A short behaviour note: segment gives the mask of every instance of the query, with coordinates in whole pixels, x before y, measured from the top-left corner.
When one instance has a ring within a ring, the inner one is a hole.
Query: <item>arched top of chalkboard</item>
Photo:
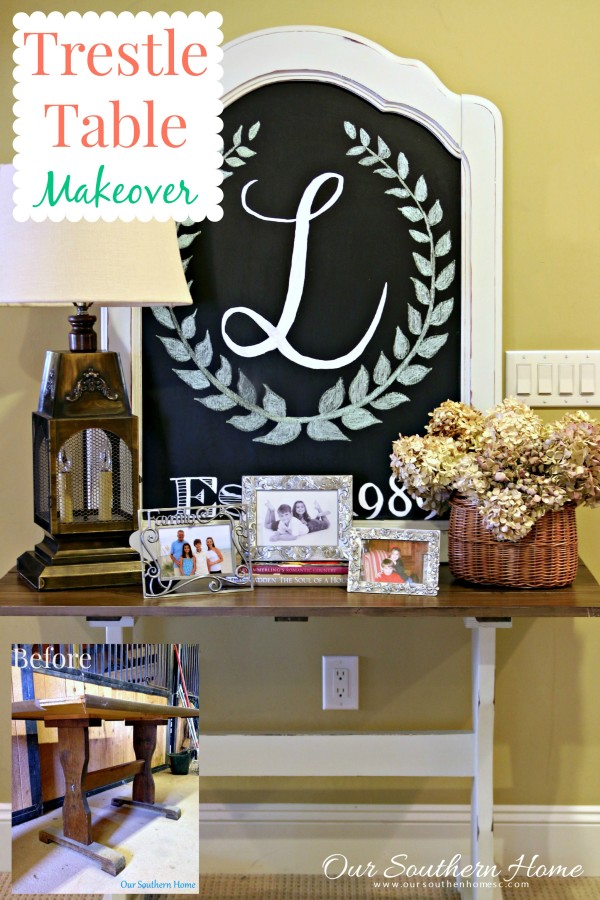
[[[350,91],[382,111],[395,113],[412,119],[430,130],[448,151],[460,159],[462,170],[462,191],[461,253],[463,333],[467,338],[462,364],[463,400],[487,408],[500,400],[502,391],[501,350],[502,268],[502,118],[496,106],[485,98],[451,92],[424,62],[399,57],[374,42],[353,33],[313,26],[292,26],[274,28],[243,35],[224,46],[223,102],[226,107],[258,88],[285,81],[300,81],[328,83]]]
[[[256,88],[275,82],[295,80],[318,81],[337,85],[358,95],[382,111],[399,113],[415,120],[433,132],[449,151],[458,156],[465,156],[464,123],[465,115],[486,120],[491,133],[501,140],[501,116],[494,104],[481,97],[457,94],[448,89],[428,66],[417,60],[398,57],[383,47],[361,36],[340,30],[309,26],[291,26],[253,32],[226,44],[224,48],[224,104],[228,105]]]

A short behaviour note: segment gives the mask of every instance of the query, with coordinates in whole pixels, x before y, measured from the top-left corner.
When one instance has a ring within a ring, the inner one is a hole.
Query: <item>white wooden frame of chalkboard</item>
[[[500,113],[491,102],[476,96],[456,94],[449,90],[425,64],[415,60],[400,58],[367,39],[339,30],[297,26],[256,32],[238,38],[224,47],[223,101],[226,106],[261,86],[283,81],[314,81],[337,85],[370,102],[381,111],[391,111],[409,117],[431,131],[448,151],[461,160],[462,176],[461,266],[462,350],[461,375],[461,398],[482,409],[501,400],[502,220],[502,125]],[[141,318],[139,310],[104,310],[102,323],[104,345],[120,352],[131,379],[132,406],[137,415],[141,417],[142,399],[141,344]],[[417,524],[408,520],[392,521],[396,527],[410,528]],[[418,526],[444,527],[447,523],[419,522]]]

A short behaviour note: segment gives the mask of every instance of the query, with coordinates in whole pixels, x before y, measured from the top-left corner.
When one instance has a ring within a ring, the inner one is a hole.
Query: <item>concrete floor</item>
[[[111,797],[131,797],[131,785],[127,784],[93,796],[88,800],[92,815],[93,837],[95,841],[121,853],[126,859],[126,868],[115,877],[103,872],[98,865],[73,851],[55,844],[43,844],[38,837],[38,831],[48,826],[62,828],[61,809],[12,828],[12,893],[39,894],[95,894],[182,893],[198,894],[199,876],[199,826],[198,815],[199,799],[197,775],[177,776],[164,771],[155,774],[156,802],[181,808],[181,817],[177,822],[144,810],[111,806]],[[150,886],[153,881],[166,883],[164,887]],[[191,884],[189,888],[177,886],[177,882]]]

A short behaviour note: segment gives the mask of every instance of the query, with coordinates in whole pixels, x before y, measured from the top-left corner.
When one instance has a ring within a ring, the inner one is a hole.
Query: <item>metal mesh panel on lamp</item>
[[[34,430],[34,466],[33,470],[34,490],[34,507],[37,515],[46,523],[46,527],[50,527],[50,469],[49,446],[48,438],[39,425]]]
[[[107,430],[96,428],[89,428],[76,433],[68,438],[61,447],[57,456],[57,492],[59,520],[64,524],[68,523],[129,521],[133,514],[133,478],[132,457],[130,449],[120,437]]]

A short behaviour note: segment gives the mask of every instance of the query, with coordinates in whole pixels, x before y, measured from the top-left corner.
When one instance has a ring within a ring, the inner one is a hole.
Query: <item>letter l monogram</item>
[[[255,357],[276,349],[289,360],[307,368],[320,369],[332,369],[341,368],[359,357],[375,332],[381,318],[387,295],[387,282],[384,287],[375,315],[367,331],[359,343],[349,353],[331,360],[325,360],[302,355],[292,347],[287,339],[287,335],[295,320],[302,297],[306,268],[307,246],[311,220],[321,215],[334,205],[343,191],[344,178],[335,173],[325,173],[313,179],[302,195],[295,218],[289,219],[263,216],[248,206],[246,198],[249,189],[256,180],[246,183],[241,194],[242,207],[251,215],[265,221],[296,225],[287,293],[282,314],[276,327],[264,317],[248,307],[235,307],[227,310],[222,319],[222,335],[227,346],[238,355],[244,357]],[[267,337],[258,343],[243,346],[233,341],[226,331],[226,324],[230,317],[236,313],[248,316],[263,330]],[[316,210],[312,210],[312,204],[319,189],[330,179],[338,182],[332,196]]]

